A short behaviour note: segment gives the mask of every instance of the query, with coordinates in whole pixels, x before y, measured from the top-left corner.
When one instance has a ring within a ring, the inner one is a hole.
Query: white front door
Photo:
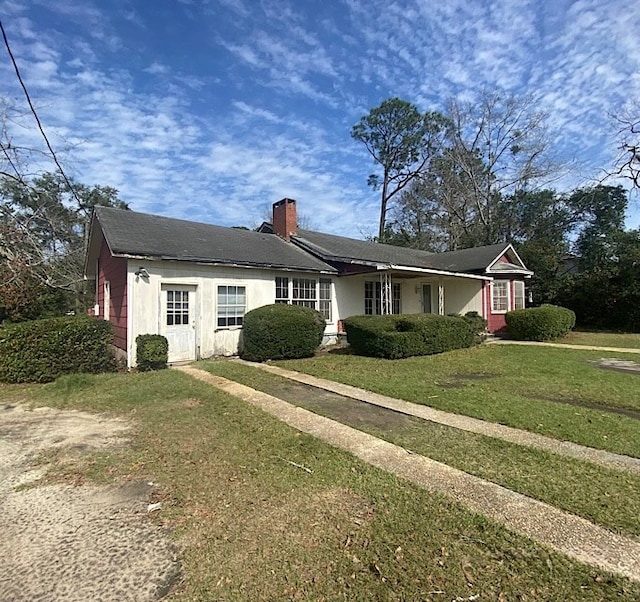
[[[168,341],[168,359],[169,363],[196,359],[196,286],[162,285],[162,303],[163,309],[162,313],[164,325],[164,335]]]

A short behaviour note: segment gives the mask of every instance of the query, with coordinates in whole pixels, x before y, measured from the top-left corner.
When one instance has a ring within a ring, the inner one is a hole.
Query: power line
[[[23,90],[29,106],[44,140],[55,163],[70,191],[78,203],[82,206],[82,202],[77,195],[70,181],[64,171],[51,145],[30,97],[29,93],[23,80],[19,69],[17,63],[11,50],[7,36],[1,20],[0,21],[0,28],[6,48],[12,63],[19,82]]]

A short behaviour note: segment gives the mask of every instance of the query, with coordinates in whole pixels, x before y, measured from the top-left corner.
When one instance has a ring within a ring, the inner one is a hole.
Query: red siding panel
[[[505,313],[493,313],[492,308],[491,289],[489,285],[486,290],[487,312],[488,330],[492,333],[500,334],[505,332],[507,328]],[[514,287],[515,280],[524,281],[524,278],[513,277],[509,279],[509,310],[514,310]]]
[[[110,295],[109,314],[109,321],[113,324],[114,334],[114,346],[126,351],[127,347],[127,259],[112,256],[105,241],[103,239],[100,255],[98,260],[97,281],[97,303],[99,307],[99,317],[104,318],[104,299],[105,283],[109,282]]]

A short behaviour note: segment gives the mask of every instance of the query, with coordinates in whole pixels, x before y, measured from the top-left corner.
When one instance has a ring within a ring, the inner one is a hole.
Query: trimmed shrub
[[[471,311],[466,313],[462,316],[465,321],[471,326],[477,336],[479,336],[486,332],[488,324],[487,320],[481,316],[477,311]]]
[[[467,321],[460,317],[425,314],[381,315],[351,316],[344,321],[348,341],[355,353],[361,355],[391,359],[398,359],[412,356],[436,354],[455,349],[470,347],[474,344],[474,330]]]
[[[543,305],[539,307],[515,310],[507,312],[506,319],[509,337],[518,340],[547,341],[559,338],[567,334],[575,325],[576,316],[573,311],[563,307],[552,305]]]
[[[145,334],[136,336],[136,364],[139,371],[148,371],[164,369],[167,367],[168,357],[168,340],[163,335]]]
[[[109,322],[82,316],[31,321],[8,326],[0,329],[0,381],[12,383],[31,382],[41,383],[53,381],[62,374],[107,372],[115,370],[116,363],[110,348],[113,337],[112,328]]]
[[[249,311],[244,317],[239,356],[246,360],[260,362],[272,359],[294,359],[306,357],[311,357],[322,342],[325,326],[325,321],[322,315],[314,309],[296,305],[278,304],[272,304]]]
[[[478,343],[482,342],[486,334],[488,323],[477,311],[468,311],[464,315],[458,314],[449,314],[450,316],[459,317],[465,320],[474,331],[475,342]]]

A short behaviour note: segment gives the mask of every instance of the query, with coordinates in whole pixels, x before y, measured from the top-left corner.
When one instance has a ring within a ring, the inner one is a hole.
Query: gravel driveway
[[[144,601],[158,599],[166,593],[179,574],[176,552],[165,531],[147,519],[147,502],[154,485],[143,482],[131,482],[108,487],[57,485],[38,485],[48,468],[36,463],[37,455],[60,447],[68,453],[80,453],[124,445],[130,426],[126,421],[87,413],[43,408],[28,410],[19,406],[0,405],[0,568],[0,602],[42,601]]]

